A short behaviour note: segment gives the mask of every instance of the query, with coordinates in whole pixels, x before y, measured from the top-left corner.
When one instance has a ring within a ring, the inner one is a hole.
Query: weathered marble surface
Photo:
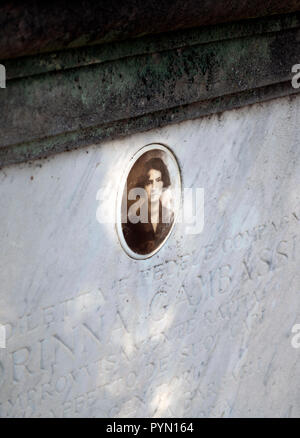
[[[7,324],[7,349],[0,349],[0,416],[7,416],[105,416],[229,416],[299,416],[299,351],[291,347],[291,327],[300,321],[300,274],[299,270],[300,226],[300,97],[281,99],[132,136],[125,139],[55,156],[48,160],[6,168],[0,171],[0,324]],[[110,185],[112,198],[105,207],[113,209],[120,176],[129,158],[141,147],[149,142],[161,142],[172,148],[180,163],[184,187],[205,187],[205,227],[200,235],[185,235],[183,225],[176,225],[166,246],[151,259],[140,261],[130,259],[121,248],[113,224],[99,224],[95,217],[100,202],[95,199],[99,188]]]

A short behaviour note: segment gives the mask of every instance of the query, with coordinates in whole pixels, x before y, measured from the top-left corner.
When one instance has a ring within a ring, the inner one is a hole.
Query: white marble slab
[[[5,168],[0,173],[0,323],[6,327],[6,348],[0,349],[0,416],[109,417],[169,416],[190,417],[299,416],[299,350],[291,346],[293,324],[300,323],[300,273],[299,269],[300,227],[300,97],[282,99],[160,129],[56,156],[44,161]],[[149,260],[130,259],[120,246],[114,224],[100,224],[95,215],[105,207],[114,212],[119,181],[128,160],[143,146],[152,142],[164,143],[173,150],[181,166],[183,187],[203,187],[205,191],[205,227],[200,235],[185,235],[183,224],[177,224],[165,246]],[[109,186],[112,197],[104,205],[95,199],[99,188]]]

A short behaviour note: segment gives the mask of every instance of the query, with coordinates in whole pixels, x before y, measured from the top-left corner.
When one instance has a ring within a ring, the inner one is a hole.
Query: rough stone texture
[[[3,1],[0,7],[0,26],[2,30],[0,41],[0,58],[18,57],[42,52],[136,37],[144,35],[233,21],[277,14],[283,14],[300,10],[300,0],[266,0],[262,2],[258,0],[223,0],[219,1],[211,0],[187,0],[183,2],[179,0],[130,0],[125,1],[119,0],[88,0],[82,1],[54,0],[50,3],[42,2],[35,0],[29,0],[21,2]]]
[[[291,14],[270,16],[253,20],[245,20],[236,22],[169,32],[156,35],[148,35],[143,37],[90,46],[87,46],[49,53],[37,54],[30,56],[21,57],[2,60],[7,69],[7,80],[41,74],[52,71],[56,71],[96,64],[123,58],[160,52],[173,49],[179,49],[188,46],[192,46],[214,42],[253,36],[267,33],[283,31],[289,29],[300,28],[300,13],[293,13]]]
[[[300,323],[299,291],[300,201],[300,151],[299,144],[300,96],[284,98],[170,126],[35,162],[4,168],[0,174],[0,322],[7,326],[7,349],[0,349],[0,416],[210,416],[300,417],[298,380],[299,352],[291,346],[293,324]],[[205,188],[205,227],[200,235],[187,235],[183,224],[177,224],[172,235],[162,250],[151,259],[140,261],[129,259],[120,246],[113,224],[99,224],[95,215],[107,207],[114,213],[116,193],[121,174],[131,156],[141,147],[150,142],[163,142],[174,151],[181,167],[184,187]],[[110,187],[110,199],[102,204],[95,199],[100,187]]]
[[[299,62],[300,54],[299,34],[300,30],[299,16],[295,15],[253,21],[209,29],[201,29],[173,34],[159,38],[144,39],[137,43],[98,47],[92,50],[86,48],[76,52],[69,51],[62,55],[28,59],[24,61],[23,77],[20,73],[23,61],[11,62],[7,65],[8,77],[7,88],[1,91],[0,107],[1,121],[0,166],[27,160],[44,157],[54,153],[113,138],[184,120],[267,99],[298,92],[298,90],[291,87],[292,66]]]

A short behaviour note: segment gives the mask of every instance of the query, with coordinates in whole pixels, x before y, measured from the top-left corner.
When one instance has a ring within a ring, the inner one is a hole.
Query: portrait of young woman
[[[128,174],[123,196],[123,208],[126,214],[123,213],[122,230],[123,236],[127,246],[133,253],[141,255],[148,255],[153,253],[162,245],[169,235],[174,223],[174,195],[175,181],[179,176],[178,170],[174,176],[174,168],[170,169],[167,167],[174,167],[174,159],[169,159],[167,150],[154,148],[147,151],[138,158],[130,170]]]

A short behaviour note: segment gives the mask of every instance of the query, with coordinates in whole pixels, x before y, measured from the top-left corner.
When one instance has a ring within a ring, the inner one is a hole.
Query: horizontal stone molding
[[[7,62],[7,88],[0,90],[1,135],[0,152],[0,166],[22,161],[45,157],[54,153],[72,149],[108,139],[218,112],[261,101],[297,93],[292,86],[292,66],[300,62],[300,22],[299,13],[290,15],[178,32],[121,43],[84,48],[23,59],[25,66],[22,70],[22,58]]]
[[[89,0],[83,1],[53,0],[49,2],[41,2],[37,0],[28,0],[23,2],[3,1],[0,6],[0,26],[2,30],[0,40],[0,58],[8,58],[102,43],[189,28],[253,18],[295,12],[300,10],[300,0],[250,0],[184,0],[127,0]]]

